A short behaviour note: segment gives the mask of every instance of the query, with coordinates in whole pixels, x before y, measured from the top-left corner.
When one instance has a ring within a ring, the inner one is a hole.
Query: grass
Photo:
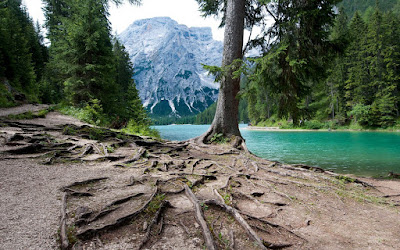
[[[341,175],[336,176],[334,177],[340,181],[340,182],[344,184],[347,183],[354,183],[356,180],[353,178],[347,176]]]
[[[85,134],[89,137],[88,138],[92,140],[103,141],[111,131],[108,130],[103,128],[92,127],[88,127],[78,128],[74,126],[69,126],[69,125],[64,127],[63,132],[64,135],[80,135]]]
[[[229,142],[229,138],[225,137],[222,133],[218,133],[214,134],[210,140],[211,143],[224,144],[228,142]]]
[[[45,118],[48,113],[54,109],[50,108],[48,109],[44,109],[34,113],[30,111],[24,113],[13,115],[9,115],[8,114],[7,119],[16,120],[26,120],[40,118]]]
[[[393,204],[383,197],[378,196],[373,194],[369,194],[370,189],[366,188],[360,184],[357,184],[355,179],[350,177],[344,176],[336,176],[333,180],[337,179],[334,182],[338,188],[334,192],[339,196],[345,198],[349,198],[361,203],[367,202],[378,205],[382,205],[387,206],[387,205],[392,206]]]
[[[309,130],[330,130],[328,129],[337,130],[346,130],[369,131],[400,131],[400,120],[396,122],[393,126],[385,128],[367,127],[362,126],[356,122],[351,122],[350,124],[344,125],[340,124],[337,120],[328,120],[324,121],[314,120],[307,120],[303,121],[300,125],[295,126],[293,123],[288,121],[284,119],[279,119],[275,120],[274,118],[270,118],[270,119],[259,122],[254,126],[261,127],[278,127],[281,129],[296,129],[300,130],[304,129]]]
[[[73,246],[78,240],[76,236],[76,230],[74,225],[72,225],[67,228],[67,236],[69,244]]]
[[[94,125],[98,126],[107,127],[111,126],[112,124],[113,117],[110,117],[103,113],[102,109],[96,106],[92,106],[88,105],[84,108],[80,108],[71,106],[60,105],[57,109],[63,114],[71,116],[76,118],[81,121]],[[141,124],[131,119],[124,128],[120,129],[120,131],[126,134],[141,136],[147,136],[155,138],[160,138],[160,134],[157,130],[150,127],[150,124]]]
[[[160,207],[161,207],[161,203],[166,199],[165,194],[157,194],[148,205],[145,211],[146,214],[151,215],[155,214]]]

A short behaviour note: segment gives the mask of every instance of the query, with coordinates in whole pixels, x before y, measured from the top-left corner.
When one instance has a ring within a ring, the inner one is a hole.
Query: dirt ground
[[[291,166],[258,158],[248,153],[231,148],[227,145],[200,145],[189,142],[180,143],[160,141],[128,135],[106,129],[92,127],[56,112],[49,112],[45,118],[15,121],[7,119],[6,115],[41,110],[47,106],[24,106],[0,111],[0,222],[0,249],[124,249],[359,249],[400,249],[400,182],[396,180],[380,180],[343,176],[306,166]]]

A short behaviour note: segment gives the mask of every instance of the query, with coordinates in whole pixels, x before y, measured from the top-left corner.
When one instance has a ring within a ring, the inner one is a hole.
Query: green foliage
[[[354,116],[355,120],[355,122],[360,124],[361,125],[368,125],[369,116],[371,108],[371,106],[369,105],[358,104],[353,107],[353,108],[349,113],[350,116]]]
[[[248,101],[248,114],[252,124],[265,124],[289,128],[349,128],[353,129],[372,128],[384,128],[393,129],[400,114],[400,66],[400,15],[389,12],[384,13],[377,8],[375,3],[365,3],[369,8],[365,19],[360,12],[356,12],[349,22],[343,7],[333,23],[329,22],[329,13],[323,10],[320,14],[325,17],[316,22],[320,25],[325,21],[327,25],[320,26],[326,31],[330,31],[329,35],[313,27],[316,36],[312,39],[321,39],[330,42],[324,44],[332,46],[330,50],[317,42],[309,41],[308,36],[302,37],[301,22],[293,29],[290,23],[282,22],[277,27],[277,34],[282,34],[268,48],[262,58],[258,58],[252,61],[256,65],[248,72],[249,80],[243,95]],[[307,12],[311,10],[304,10],[300,9],[293,10],[287,9],[282,13],[292,14],[297,12],[300,21],[303,15],[308,16]],[[383,4],[381,0],[378,6],[385,10],[391,8],[390,2],[382,8]],[[304,55],[300,52],[305,48],[313,56]],[[350,1],[344,1],[342,7]],[[321,53],[320,49],[325,49],[325,53]],[[302,124],[297,124],[296,120],[300,120]],[[291,44],[292,39],[298,43]]]
[[[20,101],[38,102],[38,88],[37,83],[41,80],[45,64],[47,60],[47,49],[43,44],[43,37],[41,36],[39,28],[34,25],[31,19],[28,15],[26,9],[21,6],[21,1],[1,1],[0,6],[0,86],[7,81],[9,85],[7,92],[12,89],[11,93],[4,93],[0,94],[0,107],[9,106],[14,105],[14,99],[9,97],[13,95]]]
[[[60,108],[60,111],[64,114],[72,116],[80,120],[94,125],[103,126],[107,125],[109,123],[107,118],[105,114],[103,113],[103,109],[101,104],[99,100],[95,99],[91,101],[86,105],[86,106],[82,108],[70,106],[67,105]]]
[[[13,115],[8,115],[7,118],[10,119],[19,120],[23,120],[39,118],[45,118],[47,114],[50,110],[51,109],[43,109],[45,110],[41,110],[35,113],[34,113],[30,111],[24,113]]]
[[[398,5],[398,0],[382,0],[378,1],[374,0],[343,0],[342,2],[338,4],[338,7],[343,7],[343,8],[348,16],[353,16],[353,14],[357,11],[363,12],[367,11],[372,8],[374,8],[378,3],[378,6],[381,10],[386,11],[393,9],[397,2]]]
[[[15,105],[14,98],[7,90],[5,86],[0,82],[0,107],[11,107]]]
[[[327,28],[333,24],[334,16],[332,8],[337,1],[300,1],[287,1],[271,1],[269,11],[276,21],[272,27],[265,31],[263,40],[258,42],[266,43],[267,47],[264,51],[263,57],[252,60],[255,66],[248,75],[249,81],[245,94],[249,103],[249,116],[253,123],[257,123],[266,116],[270,117],[274,111],[281,118],[291,118],[296,126],[302,117],[306,118],[309,113],[308,100],[303,103],[303,99],[308,99],[314,86],[326,76],[325,71],[327,63],[334,46],[328,39],[329,33]]]
[[[215,133],[210,140],[211,143],[223,144],[228,142],[229,140],[229,138],[227,138],[221,133]]]
[[[116,39],[112,40],[108,18],[108,0],[90,0],[86,1],[68,0],[45,0],[45,7],[46,25],[48,29],[48,37],[51,41],[49,62],[44,73],[44,77],[39,86],[41,98],[45,101],[51,103],[63,101],[63,112],[91,124],[119,128],[125,127],[129,123],[127,130],[137,133],[155,135],[153,131],[149,128],[150,124],[146,112],[143,107],[133,79],[133,66],[124,46]],[[120,4],[120,0],[114,0]],[[141,1],[129,1],[138,3]]]
[[[138,123],[134,120],[133,119],[129,121],[126,127],[121,130],[129,134],[148,136],[156,138],[160,138],[160,134],[159,134],[158,130],[155,129],[150,127],[149,124]]]

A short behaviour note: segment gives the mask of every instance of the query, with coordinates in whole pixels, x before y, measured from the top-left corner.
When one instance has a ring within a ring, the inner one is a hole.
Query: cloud
[[[143,4],[139,6],[132,5],[125,3],[117,7],[112,3],[109,10],[110,14],[109,19],[112,27],[113,33],[120,33],[125,30],[128,26],[136,20],[147,18],[162,16],[168,16],[176,21],[189,27],[211,27],[212,29],[214,39],[222,41],[223,39],[223,29],[218,28],[220,21],[212,17],[205,18],[201,17],[202,13],[198,9],[198,3],[194,0],[142,0]],[[42,25],[44,22],[43,5],[41,0],[23,0],[23,4],[26,6],[31,17],[36,21],[38,20]]]

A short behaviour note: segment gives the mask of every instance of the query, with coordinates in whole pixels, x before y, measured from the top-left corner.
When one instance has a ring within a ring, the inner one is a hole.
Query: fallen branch
[[[205,238],[205,243],[206,247],[210,250],[214,250],[216,249],[216,245],[215,244],[211,233],[204,218],[203,212],[201,208],[198,200],[189,187],[185,184],[185,191],[186,195],[192,203],[194,207],[195,211],[195,216],[197,221],[200,225],[202,229],[204,238]]]

